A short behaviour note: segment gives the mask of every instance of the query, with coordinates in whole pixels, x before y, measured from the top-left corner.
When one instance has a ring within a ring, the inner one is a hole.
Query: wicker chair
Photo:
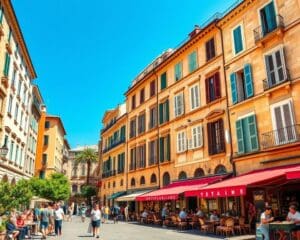
[[[246,233],[250,233],[251,230],[250,225],[251,224],[245,224],[245,219],[244,217],[240,217],[239,220],[239,224],[235,226],[234,225],[234,230],[239,232],[239,234]]]
[[[188,223],[191,227],[193,229],[199,226],[199,218],[197,216],[193,216],[192,219],[192,221]]]
[[[153,223],[156,225],[162,225],[162,220],[157,217],[155,213],[153,216]]]
[[[182,229],[187,229],[188,225],[186,221],[183,220],[178,217],[175,219],[177,220],[177,224],[176,224],[180,231],[184,230]]]
[[[207,224],[206,224],[202,218],[199,218],[200,230],[200,231],[205,233],[212,232],[213,232],[213,225]]]
[[[232,218],[227,218],[225,221],[225,226],[221,227],[221,232],[225,235],[226,235],[227,238],[228,234],[232,234],[233,235],[235,234],[234,229],[234,219]]]
[[[216,227],[216,234],[219,235],[219,234],[223,234],[223,227],[225,226],[226,218],[225,219],[224,217],[220,219],[220,225]]]

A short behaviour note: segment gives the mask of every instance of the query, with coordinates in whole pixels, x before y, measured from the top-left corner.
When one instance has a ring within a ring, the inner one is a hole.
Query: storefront
[[[127,193],[125,192],[127,191],[122,191],[114,193],[113,194],[107,197],[107,199],[109,203],[108,205],[110,206],[114,206],[115,204],[115,199]]]

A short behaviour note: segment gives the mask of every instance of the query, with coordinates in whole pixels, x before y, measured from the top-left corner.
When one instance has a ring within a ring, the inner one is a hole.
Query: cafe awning
[[[202,198],[211,198],[224,197],[241,196],[246,195],[247,188],[273,186],[286,183],[291,179],[300,179],[300,165],[293,165],[291,166],[279,167],[261,170],[256,171],[233,178],[217,183],[206,186],[198,190],[189,191],[185,193],[185,196],[196,195]]]
[[[123,195],[127,192],[125,191],[122,191],[114,193],[107,198],[108,200],[113,199],[114,199]]]
[[[137,191],[133,193],[122,196],[115,199],[116,201],[121,202],[135,201],[138,196],[148,193],[153,190],[145,190],[143,191]]]
[[[139,196],[135,199],[138,201],[158,201],[177,200],[179,196],[179,195],[187,191],[195,191],[211,183],[216,182],[221,180],[228,175],[221,175],[217,176],[205,177],[204,178],[189,180],[180,181],[172,183],[165,187],[161,189],[142,195]]]

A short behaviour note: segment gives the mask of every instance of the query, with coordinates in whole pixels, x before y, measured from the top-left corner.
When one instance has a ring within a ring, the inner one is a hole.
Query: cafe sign
[[[212,198],[225,197],[229,197],[242,196],[246,195],[246,187],[244,186],[236,187],[230,187],[213,189],[204,190],[206,189],[199,190],[198,195],[201,198]]]

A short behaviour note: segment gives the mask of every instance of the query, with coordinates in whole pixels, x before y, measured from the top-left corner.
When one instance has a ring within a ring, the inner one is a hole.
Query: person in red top
[[[29,227],[25,226],[24,218],[25,219],[22,215],[19,215],[17,218],[16,223],[17,227],[20,232],[20,238],[23,239],[25,238],[26,240],[28,237],[28,228]]]

